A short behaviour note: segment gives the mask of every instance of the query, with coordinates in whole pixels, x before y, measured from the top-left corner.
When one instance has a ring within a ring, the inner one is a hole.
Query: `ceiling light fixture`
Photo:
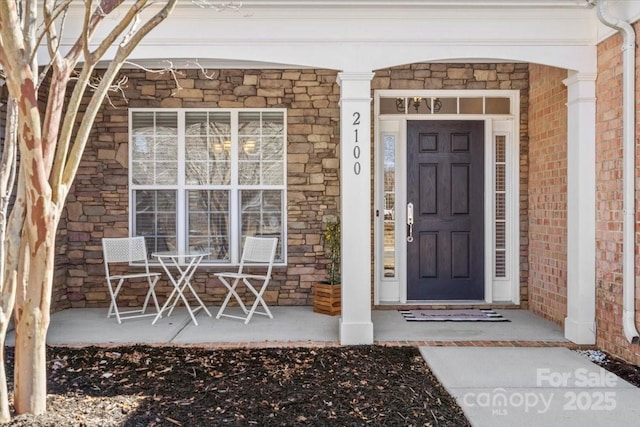
[[[420,106],[422,105],[423,101],[426,108],[429,113],[437,113],[441,110],[442,106],[442,102],[439,98],[433,97],[429,97],[425,98],[418,96],[413,96],[410,101],[411,105],[415,110],[416,113],[419,113]],[[398,112],[405,112],[407,98],[401,97],[396,97],[396,108]]]

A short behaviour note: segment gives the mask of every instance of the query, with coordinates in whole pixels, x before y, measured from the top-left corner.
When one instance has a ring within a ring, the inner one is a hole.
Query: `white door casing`
[[[519,218],[519,124],[520,120],[519,101],[519,91],[465,90],[418,90],[414,91],[392,90],[380,90],[375,93],[374,113],[375,117],[374,160],[375,192],[374,201],[375,211],[374,232],[375,236],[374,259],[374,300],[376,304],[407,304],[406,281],[406,205],[406,129],[408,120],[485,120],[485,175],[484,179],[485,207],[485,303],[502,302],[520,304]],[[380,98],[413,96],[429,97],[510,97],[511,110],[509,115],[460,114],[380,114]],[[394,213],[395,235],[394,274],[385,278],[384,261],[384,223],[385,211],[384,188],[384,146],[385,136],[388,144],[395,140],[395,194]],[[504,250],[496,247],[496,153],[497,143],[504,147],[503,162],[505,169],[504,185],[507,190],[505,196],[505,232]],[[504,268],[496,268],[496,252],[505,252]]]

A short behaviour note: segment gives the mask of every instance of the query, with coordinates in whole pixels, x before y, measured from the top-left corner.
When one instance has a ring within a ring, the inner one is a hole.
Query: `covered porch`
[[[184,308],[180,307],[169,317],[164,316],[153,326],[151,317],[128,320],[119,325],[114,318],[106,319],[106,308],[79,309],[68,309],[52,314],[47,340],[48,345],[59,346],[145,344],[162,345],[189,345],[221,348],[252,347],[311,346],[330,346],[339,345],[339,318],[315,313],[310,306],[295,307],[272,307],[274,320],[256,315],[248,325],[234,319],[209,317],[199,311],[197,318],[199,325],[195,326]],[[562,328],[556,324],[538,317],[527,310],[508,309],[498,311],[510,322],[407,322],[397,310],[372,310],[374,343],[384,345],[489,346],[568,346],[572,343],[564,338]],[[12,330],[6,343],[11,346],[14,339]],[[210,307],[212,314],[217,312],[217,307]]]
[[[131,60],[152,69],[178,53],[192,64],[176,65],[187,70],[180,82],[136,69],[126,70],[131,86],[130,103],[118,109],[105,107],[104,121],[95,126],[101,132],[87,152],[87,165],[70,200],[65,247],[68,264],[61,267],[58,309],[105,305],[99,238],[140,234],[134,203],[137,190],[156,194],[159,188],[133,188],[134,153],[135,131],[128,109],[146,109],[159,116],[174,109],[176,123],[186,123],[193,109],[230,110],[228,123],[239,123],[248,110],[280,110],[282,151],[277,203],[263,206],[281,227],[282,261],[267,299],[285,310],[306,310],[287,306],[311,303],[311,284],[325,277],[321,238],[325,219],[340,216],[342,226],[342,319],[293,318],[251,327],[222,323],[195,328],[190,324],[165,323],[168,343],[192,331],[204,342],[304,341],[367,344],[383,341],[541,341],[530,334],[485,337],[473,328],[515,331],[515,322],[504,325],[461,325],[443,324],[407,325],[397,315],[398,329],[379,322],[398,313],[372,310],[376,305],[434,301],[407,295],[407,227],[410,221],[408,191],[406,136],[408,123],[465,119],[485,122],[486,154],[502,152],[498,142],[506,144],[508,159],[484,163],[484,194],[495,193],[484,208],[484,258],[484,294],[473,298],[473,303],[508,304],[532,310],[565,326],[559,336],[579,344],[595,344],[596,294],[596,79],[599,73],[597,43],[607,35],[589,3],[559,2],[547,8],[530,8],[509,0],[487,8],[424,2],[419,7],[393,9],[394,3],[362,0],[334,10],[305,1],[252,5],[247,14],[225,15],[213,26],[212,17],[193,5],[177,9],[171,26],[161,29],[140,46]],[[395,193],[395,283],[390,288],[386,267],[387,254],[384,237],[387,189],[383,187],[385,137],[391,137],[398,160]],[[180,173],[176,206],[171,205],[171,231],[180,247],[189,246],[186,178]],[[435,111],[436,99],[447,98],[455,105],[506,95],[514,96],[508,116],[483,107],[482,113],[462,109]],[[223,252],[240,247],[241,189],[237,181],[224,187],[234,207],[204,210],[211,217],[223,211],[232,219],[233,234]],[[229,142],[232,162],[239,171],[245,146],[240,147],[240,131],[234,127]],[[82,322],[90,338],[99,330],[130,334],[136,327],[91,326],[92,310]],[[219,304],[220,295],[204,275],[196,286],[211,291],[206,304]],[[402,116],[379,107],[385,99],[398,111],[397,99],[406,99]],[[187,126],[176,125],[180,150],[186,152]],[[51,340],[61,320],[76,312],[64,310],[53,318]],[[424,99],[433,102],[429,113],[407,102]],[[507,170],[503,188],[493,183],[501,167]],[[506,218],[498,217],[498,199],[506,198]],[[215,79],[204,79],[199,68],[218,70]],[[170,159],[186,171],[186,153]],[[142,339],[156,339],[144,323],[140,323]],[[313,331],[289,329],[296,324],[313,325]],[[150,210],[151,201],[140,209],[141,218]],[[539,32],[539,23],[544,21],[546,32]],[[214,151],[210,163],[219,161]],[[222,154],[225,144],[216,144]],[[221,260],[233,264],[234,257]]]

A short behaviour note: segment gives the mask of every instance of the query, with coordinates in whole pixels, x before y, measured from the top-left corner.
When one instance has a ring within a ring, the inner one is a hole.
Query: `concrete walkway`
[[[498,427],[503,426],[531,427],[540,426],[640,426],[640,389],[601,372],[599,368],[580,355],[564,347],[568,345],[559,326],[540,318],[525,310],[498,310],[510,322],[407,322],[396,310],[373,310],[374,340],[377,344],[419,346],[425,359],[439,380],[457,400],[474,426]],[[214,318],[198,312],[198,326],[194,325],[184,309],[179,307],[170,317],[163,317],[153,326],[150,318],[132,319],[119,324],[112,318],[106,319],[106,309],[71,309],[52,314],[47,341],[49,345],[124,345],[128,344],[199,345],[219,348],[339,345],[339,318],[314,313],[310,307],[273,307],[274,320],[255,315],[249,325],[234,319],[215,319],[216,307],[209,308]],[[13,333],[8,333],[7,345],[13,345]]]
[[[640,425],[640,389],[607,372],[576,352],[563,348],[422,347],[421,352],[434,373],[448,391],[455,397],[474,427],[499,427],[503,426],[536,427],[562,426],[591,427],[628,427]]]

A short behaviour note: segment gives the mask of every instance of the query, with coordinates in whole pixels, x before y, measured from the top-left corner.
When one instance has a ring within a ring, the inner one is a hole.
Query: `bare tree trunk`
[[[34,105],[35,98],[25,98],[20,106],[31,113],[19,121],[20,127],[25,130],[19,140],[21,152],[21,171],[20,180],[25,186],[26,213],[22,225],[20,240],[14,315],[16,331],[16,344],[14,405],[17,413],[25,413],[40,414],[46,412],[46,333],[49,326],[51,290],[53,280],[56,230],[57,229],[58,209],[51,199],[51,188],[46,180],[46,173],[42,164],[30,168],[27,163],[34,158],[40,160],[42,147],[38,140],[25,138],[25,134],[38,135],[40,131],[37,110],[28,106]]]
[[[42,154],[44,149],[41,137],[41,123],[34,83],[30,69],[25,67],[14,70],[17,76],[16,80],[21,82],[20,89],[14,92],[20,93],[18,128],[20,132],[18,140],[20,152],[20,181],[24,186],[24,197],[26,208],[20,235],[19,256],[17,268],[17,283],[14,316],[16,329],[14,406],[18,413],[42,414],[46,409],[46,365],[45,342],[46,332],[49,322],[49,307],[54,264],[54,250],[57,221],[56,208],[51,199],[51,188],[47,180],[48,176]]]
[[[16,339],[15,350],[20,356],[15,358],[15,383],[20,385],[20,390],[14,394],[14,405],[17,413],[43,414],[46,410],[46,335],[50,318],[49,309],[54,266],[55,245],[48,242],[55,242],[56,224],[42,224],[33,226],[45,227],[51,231],[52,236],[47,236],[38,246],[34,255],[31,242],[22,245],[21,267],[23,280],[29,284],[20,283],[20,289],[16,297]],[[27,216],[24,227],[31,227],[31,222]]]
[[[11,96],[19,100],[18,119],[20,163],[16,201],[12,210],[4,246],[5,271],[2,277],[0,311],[0,344],[3,344],[12,307],[14,307],[16,328],[14,405],[17,413],[42,414],[46,409],[46,335],[50,319],[50,308],[54,269],[56,231],[65,200],[76,173],[96,115],[122,64],[144,37],[171,13],[178,0],[166,0],[157,12],[140,23],[141,12],[151,5],[149,0],[100,0],[99,4],[84,2],[86,8],[82,34],[64,58],[58,49],[59,41],[56,31],[61,28],[71,1],[65,2],[25,0],[21,1],[0,1],[0,61]],[[44,9],[44,27],[40,35],[46,38],[53,66],[53,75],[49,90],[48,108],[41,112],[38,100],[37,69],[35,61],[37,46],[43,39],[36,35],[36,5],[42,3]],[[116,53],[93,94],[81,123],[75,128],[75,120],[93,68],[116,43]],[[92,50],[91,37],[101,21],[124,3],[129,4],[116,19],[114,26]],[[68,80],[82,55],[84,64],[69,103],[63,105]],[[0,419],[8,416],[8,394],[0,383]],[[0,382],[5,374],[0,371]],[[56,17],[61,18],[56,27]]]
[[[7,222],[10,197],[14,186],[17,156],[17,104],[13,98],[7,98],[7,113],[5,127],[5,135],[2,158],[0,165],[0,278],[2,282],[0,286],[2,290],[0,294],[1,301],[0,306],[0,422],[6,422],[10,420],[10,413],[8,403],[8,393],[4,354],[5,340],[13,309],[15,298],[15,280],[5,280],[6,267],[5,263],[8,259],[5,255],[5,250],[9,249],[5,245],[5,239],[7,235]]]
[[[45,162],[43,158],[44,142],[41,138],[41,125],[33,83],[29,69],[22,69],[22,96],[20,103],[19,127],[20,131],[19,143],[21,158],[21,174],[20,179],[25,185],[26,212],[21,232],[20,256],[18,266],[18,279],[15,306],[16,341],[14,405],[17,413],[43,414],[46,410],[46,364],[45,339],[49,323],[50,299],[54,268],[55,240],[57,225],[58,209],[52,201],[52,193]]]

